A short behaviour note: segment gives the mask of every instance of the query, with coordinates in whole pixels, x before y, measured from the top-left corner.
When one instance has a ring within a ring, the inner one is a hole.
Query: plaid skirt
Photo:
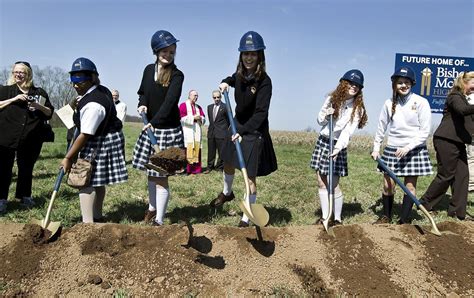
[[[421,146],[417,147],[410,151],[409,151],[407,155],[400,159],[395,156],[395,153],[397,149],[396,147],[389,147],[385,147],[381,158],[389,168],[393,171],[396,176],[422,176],[431,175],[433,172],[427,148],[426,146]],[[378,165],[378,171],[383,171]]]
[[[141,170],[146,170],[148,176],[159,177],[167,177],[167,176],[153,170],[146,169],[144,165],[149,162],[149,157],[153,155],[155,151],[146,132],[147,131],[142,131],[135,145],[133,152],[132,167]],[[180,125],[179,127],[167,129],[155,129],[154,134],[157,140],[160,150],[163,150],[172,147],[184,148],[184,139],[182,129]]]
[[[324,136],[320,135],[315,146],[310,163],[310,167],[315,170],[319,171],[320,175],[329,175],[329,138]],[[344,148],[338,154],[333,167],[333,174],[341,177],[348,176],[347,150],[348,149]],[[333,143],[336,144],[337,140],[334,140]]]
[[[109,133],[104,136],[98,136],[91,139],[86,143],[84,148],[79,153],[79,157],[85,159],[90,159],[94,151],[96,151],[98,144],[100,144],[93,162],[93,167],[90,184],[94,187],[103,186],[127,181],[128,177],[124,155],[124,146],[125,142],[123,132],[117,132]]]

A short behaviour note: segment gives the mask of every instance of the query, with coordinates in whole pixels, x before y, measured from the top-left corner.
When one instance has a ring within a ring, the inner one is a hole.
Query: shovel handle
[[[223,92],[226,105],[226,109],[229,121],[232,134],[233,135],[237,134],[237,132],[235,120],[233,117],[231,105],[228,94],[227,90]],[[237,140],[233,143],[235,143],[239,164],[242,169],[246,169],[245,163],[243,158],[243,154],[239,140]]]
[[[418,208],[420,206],[420,202],[409,190],[398,178],[394,173],[395,172],[391,171],[380,157],[379,158],[378,156],[376,160],[378,164],[386,174],[390,176],[390,178],[394,180],[396,184],[398,184],[401,189],[403,190],[406,195],[410,197],[410,198],[415,204]]]
[[[377,157],[376,160],[378,164],[386,174],[390,176],[402,189],[406,195],[410,197],[410,198],[415,204],[425,215],[429,220],[432,227],[431,232],[432,233],[438,236],[442,236],[434,220],[427,210],[426,209],[420,202],[398,178],[386,165],[381,159],[380,157]]]
[[[146,132],[149,138],[151,143],[153,146],[155,151],[158,152],[160,151],[159,148],[157,140],[151,128],[149,126],[146,130]],[[145,125],[149,124],[149,122],[148,120],[145,112],[141,112],[140,115],[144,124]]]
[[[157,140],[152,130],[148,127],[146,130],[146,132],[153,146],[157,144]],[[149,124],[149,122],[148,120],[145,112],[141,112],[140,115],[144,124],[145,125]]]
[[[60,187],[62,180],[65,175],[65,170],[61,167],[59,171],[53,188],[53,192],[49,203],[46,215],[43,221],[43,227],[47,227],[50,221],[49,220],[53,204]],[[79,134],[79,130],[76,126],[74,133],[73,138],[67,149],[68,153],[72,147],[75,141]]]

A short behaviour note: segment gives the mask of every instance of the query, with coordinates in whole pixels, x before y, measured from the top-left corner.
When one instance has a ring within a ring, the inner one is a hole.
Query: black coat
[[[221,102],[219,106],[218,111],[216,115],[216,119],[213,118],[214,103],[207,106],[207,112],[209,120],[209,124],[207,136],[208,138],[212,138],[223,139],[226,137],[229,126],[229,121],[227,115],[226,109],[226,105]]]
[[[467,144],[471,144],[473,140],[474,128],[474,121],[473,117],[474,111],[474,105],[469,104],[465,95],[458,91],[453,91],[448,95],[443,113],[443,117],[439,125],[434,134],[434,137],[438,137]]]

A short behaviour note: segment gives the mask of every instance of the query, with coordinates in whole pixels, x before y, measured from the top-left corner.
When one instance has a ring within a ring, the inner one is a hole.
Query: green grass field
[[[317,181],[315,172],[308,167],[317,133],[301,132],[287,132],[273,131],[272,135],[278,160],[279,169],[270,176],[257,178],[258,192],[258,202],[264,204],[270,214],[270,226],[311,225],[320,214],[317,193]],[[241,212],[235,200],[216,212],[211,211],[207,204],[222,190],[222,175],[218,171],[207,175],[175,176],[170,178],[170,183],[172,196],[166,218],[166,223],[175,223],[186,219],[192,223],[206,223],[224,225],[236,225],[239,221]],[[371,136],[354,136],[349,147],[349,176],[341,179],[341,186],[344,194],[343,223],[365,223],[374,221],[381,210],[380,198],[382,183],[382,175],[375,170],[376,165],[370,156],[372,141]],[[110,222],[139,224],[147,205],[147,194],[146,173],[131,168],[131,160],[133,148],[141,127],[139,123],[126,123],[124,130],[126,141],[126,154],[129,179],[127,183],[107,187],[107,192],[104,209],[105,218]],[[59,167],[59,163],[65,153],[66,141],[66,129],[56,127],[56,143],[44,143],[42,155],[35,166],[32,195],[38,204],[32,209],[25,209],[14,199],[15,175],[10,190],[8,213],[0,218],[0,222],[27,222],[32,218],[44,218]],[[52,213],[52,220],[62,222],[63,226],[71,226],[81,221],[77,190],[70,188],[63,182]],[[238,199],[244,198],[244,183],[238,170],[234,182],[234,191]],[[437,207],[440,211],[435,219],[439,221],[447,220],[446,212],[448,199],[444,199]],[[418,188],[419,196],[425,191],[433,176],[419,177]],[[395,220],[400,206],[402,191],[397,188],[395,211]],[[413,211],[412,215],[417,223],[428,223],[422,216]],[[203,165],[207,164],[207,144],[203,144]],[[473,215],[474,208],[470,194],[468,212]],[[433,163],[435,163],[433,147],[429,147]]]

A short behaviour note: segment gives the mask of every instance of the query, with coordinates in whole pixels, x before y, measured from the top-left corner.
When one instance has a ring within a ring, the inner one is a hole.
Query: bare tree
[[[75,97],[76,93],[72,85],[70,84],[69,75],[66,71],[58,67],[54,67],[48,66],[42,69],[36,66],[33,66],[34,77],[34,81],[35,85],[43,88],[48,94],[51,102],[56,109],[61,107],[67,104]]]
[[[8,77],[9,79],[10,70],[6,68],[5,68],[1,70],[0,71],[0,85],[7,85]]]

